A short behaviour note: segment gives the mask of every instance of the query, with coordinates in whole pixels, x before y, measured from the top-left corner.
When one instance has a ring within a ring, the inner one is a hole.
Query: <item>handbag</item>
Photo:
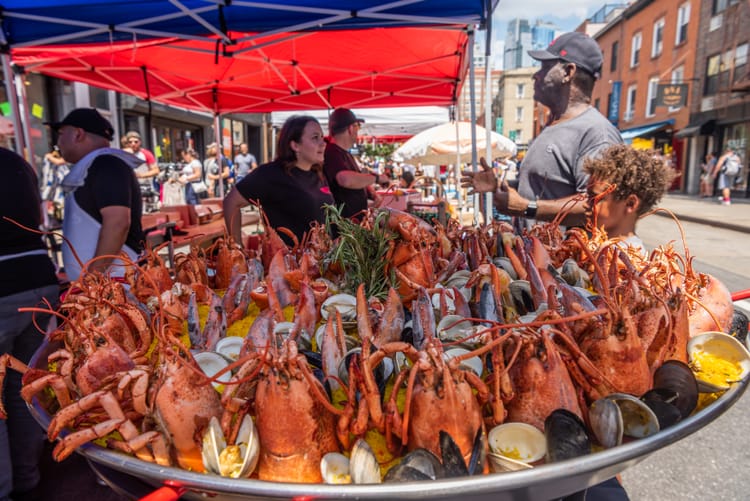
[[[193,189],[196,194],[204,193],[208,191],[208,188],[205,182],[206,181],[201,180],[200,181],[192,182],[191,183]]]

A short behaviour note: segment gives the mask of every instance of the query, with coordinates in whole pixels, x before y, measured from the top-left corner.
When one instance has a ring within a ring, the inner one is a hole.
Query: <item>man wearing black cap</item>
[[[111,124],[94,109],[79,108],[72,111],[60,122],[47,123],[58,133],[57,144],[64,159],[72,164],[70,172],[61,183],[66,193],[63,233],[67,240],[63,245],[63,257],[66,273],[70,280],[77,280],[81,272],[81,267],[72,252],[71,245],[84,265],[94,257],[117,255],[123,252],[132,260],[136,260],[143,247],[144,236],[141,227],[142,206],[139,186],[134,170],[143,162],[131,153],[109,147],[115,133]],[[104,257],[87,264],[89,271],[109,272],[112,276],[119,277],[124,276],[124,268],[118,265],[120,260]]]
[[[602,52],[595,41],[583,33],[574,32],[561,35],[545,50],[528,51],[533,58],[542,62],[541,69],[533,75],[535,100],[549,108],[549,119],[543,131],[532,142],[519,169],[518,192],[503,182],[499,186],[491,168],[483,162],[483,171],[477,173],[463,172],[462,185],[473,190],[469,193],[493,191],[494,206],[503,214],[551,222],[562,210],[566,215],[562,223],[569,225],[582,225],[585,221],[585,199],[573,200],[586,190],[588,177],[582,169],[585,158],[597,155],[610,145],[623,143],[619,131],[591,105],[591,96],[595,82],[599,78],[603,59]]]
[[[360,125],[365,121],[357,118],[351,110],[344,108],[336,108],[329,117],[329,131],[330,137],[325,151],[324,170],[328,183],[337,206],[343,205],[342,216],[351,218],[367,208],[368,197],[377,200],[377,196],[372,186],[379,182],[379,175],[362,171],[348,150],[356,144]]]

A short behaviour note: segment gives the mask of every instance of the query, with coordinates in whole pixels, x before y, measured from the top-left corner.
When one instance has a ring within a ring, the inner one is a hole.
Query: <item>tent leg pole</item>
[[[24,123],[22,122],[18,96],[16,88],[16,84],[14,84],[15,76],[10,63],[10,56],[2,53],[1,57],[7,98],[10,106],[11,118],[14,130],[14,144],[15,152],[28,160],[28,144],[26,141],[26,134],[21,132],[24,127]]]
[[[492,67],[491,54],[492,16],[488,16],[486,23],[485,60],[485,85],[484,102],[486,146],[485,159],[490,166],[493,166],[493,160],[491,133],[492,107]],[[487,224],[492,221],[493,211],[493,194],[488,192],[485,196],[485,208],[484,220]]]
[[[472,162],[472,171],[477,173],[477,148],[475,122],[476,122],[476,103],[475,80],[474,53],[474,47],[475,33],[473,29],[469,33],[468,49],[469,47],[469,80],[470,102],[470,120],[471,140]],[[478,224],[478,215],[480,212],[480,198],[476,194],[473,198],[473,207],[474,209],[473,220],[474,225]]]
[[[221,122],[219,113],[216,113],[214,117],[214,124],[216,143],[216,160],[218,168],[219,178],[217,181],[219,198],[223,199],[225,194],[224,191],[224,184],[222,176],[223,175],[222,154],[223,149],[221,140],[222,140]]]

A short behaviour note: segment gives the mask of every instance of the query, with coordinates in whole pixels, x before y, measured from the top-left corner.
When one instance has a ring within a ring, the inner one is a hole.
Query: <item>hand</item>
[[[461,188],[469,188],[468,195],[473,195],[477,193],[495,192],[498,187],[498,182],[492,167],[488,165],[483,157],[480,157],[480,163],[482,170],[476,172],[465,170],[462,171],[462,176],[460,180]]]

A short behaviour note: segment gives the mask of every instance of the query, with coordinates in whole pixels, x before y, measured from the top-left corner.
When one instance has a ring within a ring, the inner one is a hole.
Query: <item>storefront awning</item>
[[[644,136],[650,133],[674,124],[674,119],[667,120],[639,127],[628,129],[620,132],[624,142],[629,143],[635,138]]]
[[[681,138],[690,137],[698,135],[710,135],[714,133],[715,125],[716,121],[712,119],[706,121],[690,124],[686,127],[675,133],[675,138]]]

